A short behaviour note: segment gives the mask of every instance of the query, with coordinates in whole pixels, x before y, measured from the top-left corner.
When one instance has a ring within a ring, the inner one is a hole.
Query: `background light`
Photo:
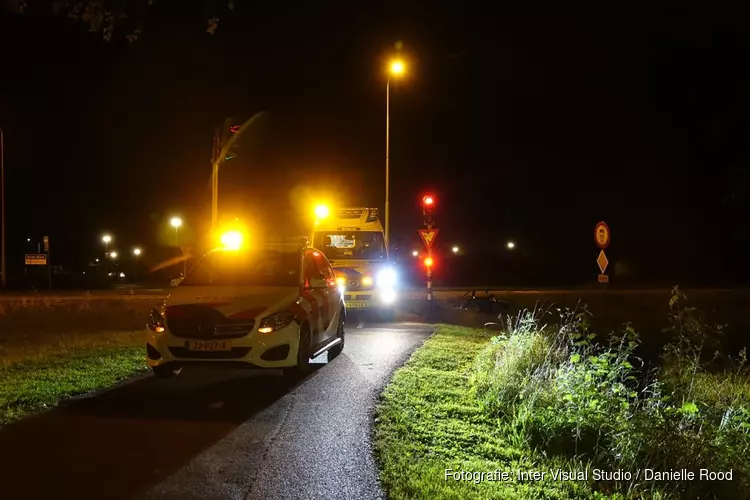
[[[507,244],[507,248],[510,249],[514,249],[515,247],[515,243],[512,241],[508,241]]]
[[[418,256],[419,252],[416,250],[415,249],[412,253],[413,256],[416,257]]]
[[[177,228],[181,227],[182,223],[182,222],[181,218],[177,217],[173,217],[170,221],[170,223],[173,227]]]
[[[111,254],[109,254],[112,259],[115,259],[117,256],[118,255],[117,252],[113,252],[115,251],[111,252],[109,253]]]
[[[232,250],[237,250],[241,247],[242,243],[242,234],[237,231],[231,231],[224,233],[221,237],[221,242],[225,249]]]
[[[102,241],[106,244],[110,243],[112,239],[113,238],[109,235],[105,235],[102,237]]]
[[[430,257],[426,257],[428,258],[425,258],[424,262],[427,267],[431,267],[433,264],[433,259]]]
[[[315,215],[317,219],[323,219],[329,216],[330,212],[329,208],[327,206],[323,205],[319,205],[315,207]]]
[[[399,60],[393,60],[390,65],[390,72],[395,75],[400,75],[404,73],[405,71],[405,65],[403,61]]]
[[[133,252],[136,256],[139,256],[142,252],[140,248],[135,248],[134,247]]]
[[[455,255],[456,254],[459,252],[459,248],[458,246],[454,246],[453,248],[452,246],[452,251]]]

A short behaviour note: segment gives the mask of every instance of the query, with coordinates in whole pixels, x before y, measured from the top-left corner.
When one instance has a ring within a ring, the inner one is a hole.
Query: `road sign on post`
[[[598,277],[598,281],[604,285],[609,283],[609,276],[605,274],[607,268],[609,264],[609,261],[604,251],[609,246],[611,238],[611,233],[608,225],[603,221],[600,222],[595,225],[595,241],[600,250],[600,252],[597,258],[597,264],[600,270],[600,274]]]
[[[47,254],[25,254],[25,265],[47,265]]]
[[[596,224],[595,231],[595,240],[597,245],[601,250],[605,249],[609,246],[610,242],[611,236],[610,230],[608,226],[605,222],[602,221]]]
[[[430,251],[432,247],[436,237],[440,229],[419,229],[418,231],[421,238],[427,250]]]

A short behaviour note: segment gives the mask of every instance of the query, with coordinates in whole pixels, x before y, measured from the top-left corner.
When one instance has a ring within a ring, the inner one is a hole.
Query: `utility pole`
[[[0,271],[2,274],[2,288],[6,289],[7,285],[6,264],[6,230],[5,207],[5,186],[4,163],[4,133],[2,129],[0,129],[0,188],[2,200],[1,202],[2,208],[1,222],[2,224],[2,232],[1,267]]]

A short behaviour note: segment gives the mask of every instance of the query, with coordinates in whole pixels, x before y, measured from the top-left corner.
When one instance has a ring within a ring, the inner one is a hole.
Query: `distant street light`
[[[111,259],[116,259],[118,255],[117,252],[114,251],[109,254]]]
[[[175,228],[175,239],[176,245],[179,249],[179,229],[183,223],[182,219],[178,217],[174,217],[170,220],[170,224]],[[187,271],[187,260],[184,260],[183,272],[183,276],[185,276]]]
[[[136,258],[136,261],[134,275],[134,282],[136,282],[137,284],[138,278],[138,269],[139,257],[143,251],[139,248],[137,247],[133,249],[133,252]]]
[[[506,246],[507,246],[508,249],[511,250],[515,248],[515,243],[512,241],[508,241]]]
[[[105,246],[105,273],[108,273],[108,246],[112,239],[111,235],[107,234],[106,234],[102,236],[102,241],[104,242]]]
[[[412,254],[414,257],[418,257],[419,253],[417,250],[414,250],[412,253]]]
[[[459,252],[459,248],[458,246],[454,246],[453,248],[452,246],[452,251],[455,255],[456,254]]]
[[[179,247],[179,228],[181,227],[182,223],[182,222],[181,218],[177,217],[173,217],[170,221],[171,226],[175,228],[175,242],[177,247]]]
[[[385,173],[385,229],[384,227],[386,249],[390,250],[389,245],[390,225],[389,221],[390,217],[389,199],[390,193],[389,187],[390,175],[389,155],[390,149],[390,82],[392,77],[398,78],[404,74],[406,67],[404,62],[399,59],[395,59],[390,62],[388,69],[388,76],[386,88],[386,150]]]

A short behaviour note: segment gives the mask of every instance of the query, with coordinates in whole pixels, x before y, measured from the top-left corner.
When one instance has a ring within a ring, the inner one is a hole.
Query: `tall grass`
[[[686,298],[676,286],[668,303],[673,340],[665,347],[661,365],[647,370],[637,355],[640,339],[630,324],[601,340],[589,330],[589,309],[560,310],[556,327],[545,323],[553,311],[548,309],[524,311],[506,321],[507,333],[494,338],[478,357],[471,377],[472,389],[485,411],[500,418],[503,425],[518,429],[524,440],[544,454],[566,457],[607,469],[623,469],[634,473],[631,481],[598,485],[604,490],[618,489],[634,497],[661,495],[695,498],[710,494],[720,498],[750,498],[750,383],[745,350],[735,357],[723,356],[718,350],[721,328],[707,325],[699,311],[685,305]],[[634,472],[646,468],[662,471],[685,469],[699,474],[700,468],[715,472],[733,470],[733,480],[719,482],[687,481],[648,482]]]

